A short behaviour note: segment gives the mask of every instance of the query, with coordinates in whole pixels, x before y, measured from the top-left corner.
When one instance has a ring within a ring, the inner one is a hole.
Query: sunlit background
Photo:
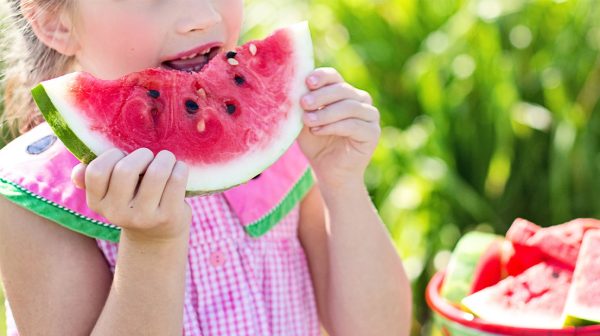
[[[247,37],[262,37],[275,27],[302,20],[309,20],[313,33],[317,65],[336,67],[350,83],[371,93],[382,114],[382,137],[366,178],[373,199],[403,258],[414,289],[414,335],[429,335],[430,314],[424,301],[424,287],[435,272],[444,268],[457,239],[471,229],[503,234],[515,217],[523,217],[544,226],[560,223],[575,217],[600,217],[600,167],[600,111],[597,105],[600,94],[600,2],[596,0],[387,0],[248,0],[246,14]]]

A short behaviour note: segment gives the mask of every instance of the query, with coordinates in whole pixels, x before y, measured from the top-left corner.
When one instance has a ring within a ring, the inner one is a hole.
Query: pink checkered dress
[[[297,237],[297,231],[299,212],[297,207],[271,230],[260,238],[253,238],[247,235],[221,193],[208,196],[189,198],[188,201],[193,210],[193,217],[186,275],[186,287],[184,309],[184,335],[263,335],[320,335],[313,290],[305,255]],[[116,264],[118,244],[103,240],[97,240],[98,245],[103,252],[113,272]],[[8,335],[18,335],[8,306]]]
[[[294,145],[275,163],[261,174],[260,178],[224,192],[208,196],[188,198],[193,211],[186,279],[186,291],[184,311],[184,335],[299,335],[320,335],[313,289],[305,255],[297,236],[299,212],[297,203],[312,184],[306,160],[298,147]],[[79,162],[53,134],[49,126],[44,123],[19,137],[0,150],[0,195],[66,227],[96,239],[113,272],[116,264],[119,229],[86,207],[85,191],[75,188],[70,179],[70,171]],[[7,303],[7,331],[10,336],[17,335],[12,313]]]

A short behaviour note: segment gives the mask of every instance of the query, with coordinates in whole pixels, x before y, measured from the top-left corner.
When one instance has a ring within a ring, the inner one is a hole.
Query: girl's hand
[[[303,117],[305,125],[297,141],[310,162],[321,185],[325,184],[335,188],[347,183],[363,183],[364,173],[378,142],[381,131],[379,124],[379,110],[372,105],[372,99],[367,92],[355,88],[348,84],[336,70],[331,68],[322,68],[314,70],[308,77],[306,83],[311,92],[302,97],[301,105],[306,112]]]
[[[191,209],[184,199],[188,173],[185,163],[176,160],[172,152],[162,151],[155,156],[149,149],[141,148],[127,155],[115,148],[103,153],[87,165],[79,164],[72,170],[72,179],[75,185],[85,189],[88,207],[123,229],[123,233],[131,239],[143,241],[161,241],[175,239],[187,235],[191,219]]]

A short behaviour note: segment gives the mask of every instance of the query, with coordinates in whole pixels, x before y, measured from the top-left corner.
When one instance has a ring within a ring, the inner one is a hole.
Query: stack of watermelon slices
[[[440,292],[441,296],[455,305],[488,322],[514,327],[531,328],[559,328],[563,327],[600,324],[600,239],[600,220],[590,219],[577,219],[563,224],[545,228],[523,219],[516,219],[505,237],[487,233],[472,232],[461,238],[453,253]]]

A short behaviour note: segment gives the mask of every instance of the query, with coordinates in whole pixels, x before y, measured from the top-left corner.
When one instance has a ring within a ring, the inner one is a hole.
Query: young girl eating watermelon
[[[129,73],[168,64],[180,71],[197,71],[210,57],[189,55],[192,51],[216,41],[220,52],[235,49],[242,23],[243,0],[8,0],[15,19],[12,52],[7,59],[5,116],[17,120],[23,134],[0,151],[0,210],[0,268],[7,299],[9,334],[78,335],[178,335],[320,335],[322,328],[332,335],[407,335],[410,325],[410,288],[400,260],[365,188],[363,176],[380,135],[379,114],[368,94],[347,84],[335,69],[317,68],[305,80],[309,92],[301,98],[304,127],[294,147],[260,177],[231,191],[185,198],[188,168],[169,151],[154,152],[143,148],[127,153],[114,149],[104,152],[88,165],[81,164],[55,139],[32,104],[29,91],[38,82],[80,69],[100,78],[113,79]],[[249,235],[245,227],[249,209],[262,209],[258,216],[277,221],[258,236]],[[109,229],[120,233],[118,242],[97,238]],[[312,176],[286,174],[290,171],[305,172],[310,165]],[[184,62],[183,57],[199,60]]]

